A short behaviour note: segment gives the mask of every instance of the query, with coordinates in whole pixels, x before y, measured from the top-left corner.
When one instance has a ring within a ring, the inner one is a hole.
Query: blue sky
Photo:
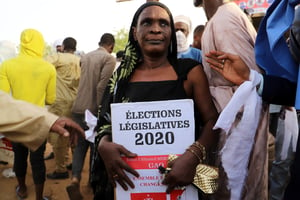
[[[19,42],[19,36],[22,30],[28,28],[34,28],[40,31],[44,36],[47,43],[51,45],[56,39],[70,36],[75,38],[78,43],[78,49],[87,52],[96,49],[101,35],[106,32],[110,32],[114,34],[119,29],[124,28],[128,29],[133,15],[135,11],[146,0],[135,0],[119,3],[114,0],[26,0],[9,0],[1,2],[1,7],[0,18],[2,22],[0,30],[0,41],[7,40],[14,42],[17,46]],[[168,6],[172,12],[174,16],[181,14],[188,15],[192,19],[193,27],[199,24],[205,24],[206,18],[202,9],[193,7],[193,0],[159,0]]]

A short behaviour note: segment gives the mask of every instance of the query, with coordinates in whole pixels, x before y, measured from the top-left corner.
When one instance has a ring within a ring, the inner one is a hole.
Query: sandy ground
[[[47,179],[45,183],[44,196],[51,197],[48,199],[55,200],[69,200],[68,195],[66,191],[66,186],[70,184],[71,172],[69,170],[70,179],[56,180]],[[2,171],[8,168],[12,167],[12,165],[0,165],[0,200],[18,200],[15,192],[15,188],[17,184],[16,178],[7,178],[2,175]],[[85,162],[84,168],[82,174],[82,179],[80,188],[85,200],[93,200],[93,194],[92,190],[88,185],[88,175],[89,163],[88,165],[89,159],[89,151],[88,153]],[[29,163],[28,167],[26,181],[28,193],[26,200],[35,200],[34,184],[33,184],[31,168]],[[53,172],[55,168],[55,164],[53,159],[46,161],[46,173],[50,173]],[[51,145],[47,144],[45,155],[48,155],[51,150]]]

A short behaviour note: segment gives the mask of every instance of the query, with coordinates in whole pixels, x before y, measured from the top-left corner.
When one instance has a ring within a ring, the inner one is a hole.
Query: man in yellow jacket
[[[56,95],[56,72],[54,66],[46,61],[42,58],[45,47],[45,42],[42,35],[39,31],[32,29],[26,29],[21,33],[20,42],[20,54],[15,58],[10,59],[2,63],[0,67],[0,89],[8,93],[11,93],[15,99],[23,100],[42,107],[46,104],[51,104],[55,101]],[[25,182],[27,168],[28,148],[20,143],[13,143],[14,159],[14,169],[18,181],[18,185],[16,191],[17,196],[22,199],[27,197],[27,188]],[[43,159],[45,150],[45,142],[35,151],[30,151],[30,160],[35,187],[36,195],[36,200],[40,200],[47,199],[43,197],[43,193],[45,178],[45,164]],[[34,133],[39,135],[39,132]]]

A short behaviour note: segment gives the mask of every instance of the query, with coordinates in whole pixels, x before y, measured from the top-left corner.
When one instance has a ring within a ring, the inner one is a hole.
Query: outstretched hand
[[[229,53],[225,53],[220,51],[210,51],[210,52],[206,54],[207,60],[206,60],[209,64],[211,68],[218,72],[227,80],[237,85],[240,85],[245,81],[249,80],[250,72],[250,70],[244,62],[238,55],[234,55]]]
[[[78,136],[80,135],[85,138],[84,130],[76,123],[72,120],[68,118],[64,117],[59,117],[54,123],[50,129],[50,131],[56,132],[56,133],[65,137],[70,137],[70,143],[76,145],[78,140]]]

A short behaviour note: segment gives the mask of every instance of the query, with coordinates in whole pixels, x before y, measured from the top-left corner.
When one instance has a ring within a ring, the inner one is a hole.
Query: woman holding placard
[[[113,190],[117,182],[125,190],[135,187],[132,181],[125,172],[130,172],[134,177],[139,177],[139,173],[122,160],[121,155],[133,158],[137,156],[139,152],[133,153],[128,150],[121,145],[112,142],[110,107],[111,103],[157,101],[183,99],[190,99],[194,100],[196,129],[196,142],[186,147],[188,149],[171,164],[172,169],[161,183],[167,186],[166,192],[169,193],[179,186],[181,187],[191,184],[195,175],[196,167],[199,163],[208,162],[208,158],[212,158],[212,151],[215,151],[219,136],[218,137],[217,131],[213,131],[213,127],[218,117],[217,111],[213,103],[204,71],[199,63],[189,59],[177,59],[177,50],[176,37],[172,15],[168,8],[164,5],[154,1],[145,3],[139,8],[135,14],[130,28],[129,39],[123,60],[120,66],[111,79],[106,90],[99,113],[98,126],[97,130],[98,134],[95,141],[98,152],[96,151],[94,155],[92,174],[92,184],[95,194],[95,199],[113,199],[114,195]],[[199,127],[201,122],[201,134]]]

